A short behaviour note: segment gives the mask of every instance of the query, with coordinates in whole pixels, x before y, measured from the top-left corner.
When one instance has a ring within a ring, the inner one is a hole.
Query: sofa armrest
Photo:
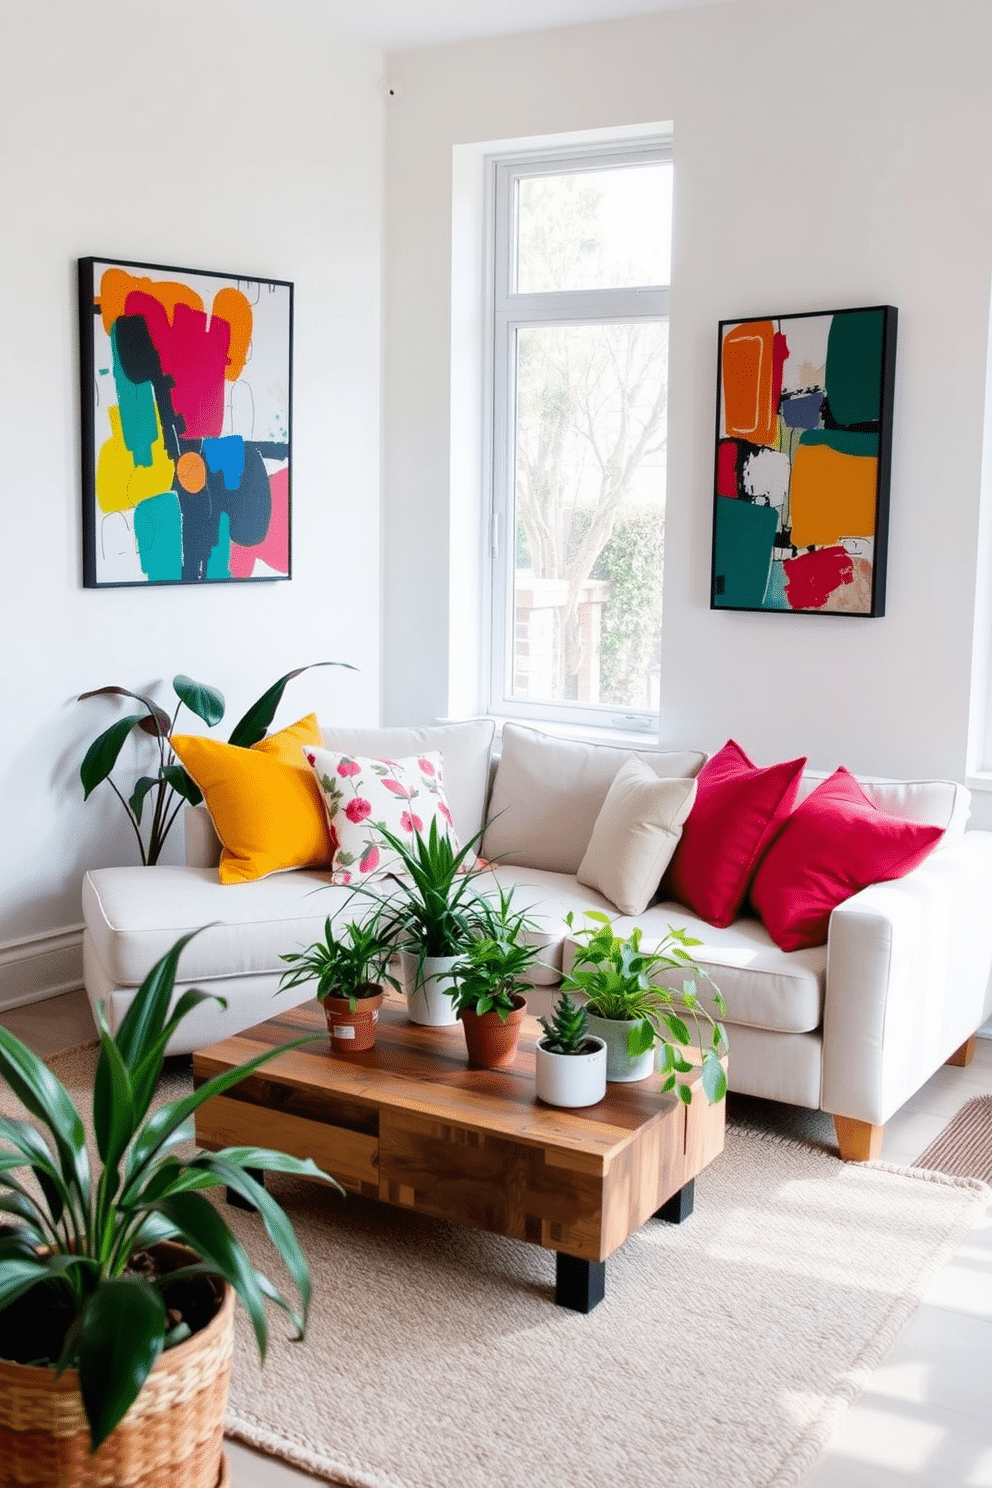
[[[830,1113],[881,1125],[982,1025],[992,1006],[989,977],[992,966],[992,832],[970,832],[934,853],[904,878],[871,886],[835,908],[830,921],[823,1026],[822,1107]]]
[[[187,804],[184,809],[185,860],[188,867],[205,868],[215,868],[220,863],[221,845],[206,807],[202,804],[194,807]]]

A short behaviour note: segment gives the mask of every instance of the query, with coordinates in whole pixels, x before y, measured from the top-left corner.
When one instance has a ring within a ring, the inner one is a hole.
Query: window
[[[653,729],[658,710],[668,371],[668,292],[671,252],[672,167],[670,145],[656,143],[606,152],[500,159],[495,164],[493,339],[492,638],[492,711],[629,729]]]

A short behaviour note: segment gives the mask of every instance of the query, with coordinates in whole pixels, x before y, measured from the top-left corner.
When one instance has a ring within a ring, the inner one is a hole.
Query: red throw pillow
[[[704,920],[715,926],[728,926],[736,918],[766,847],[788,818],[806,761],[802,758],[759,769],[732,739],[700,770],[696,801],[683,826],[681,839],[672,860],[666,883],[672,894]]]
[[[942,828],[914,823],[881,810],[870,801],[854,777],[841,766],[798,806],[763,859],[751,889],[751,901],[776,944],[788,952],[826,943],[830,913],[838,904],[872,883],[899,878],[921,863],[943,834]]]

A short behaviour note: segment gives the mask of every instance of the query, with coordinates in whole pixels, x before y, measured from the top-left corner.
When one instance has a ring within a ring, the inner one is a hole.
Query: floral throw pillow
[[[381,877],[402,867],[401,860],[377,829],[382,826],[399,839],[412,845],[416,834],[428,836],[432,822],[436,820],[438,832],[447,834],[457,852],[458,845],[443,785],[442,756],[438,751],[399,760],[381,760],[343,754],[305,745],[302,752],[317,777],[335,847],[331,875],[333,883],[346,884]]]

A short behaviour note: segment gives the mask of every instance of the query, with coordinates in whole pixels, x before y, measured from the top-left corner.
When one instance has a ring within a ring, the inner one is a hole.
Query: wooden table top
[[[640,1132],[670,1115],[681,1121],[684,1108],[674,1095],[661,1094],[658,1074],[643,1082],[608,1085],[606,1097],[595,1106],[577,1109],[555,1108],[537,1101],[535,1090],[535,1046],[543,1031],[536,1018],[524,1018],[517,1057],[511,1068],[489,1071],[469,1067],[461,1023],[447,1028],[428,1028],[409,1022],[404,998],[390,992],[382,1004],[375,1048],[347,1055],[332,1053],[322,1006],[313,1000],[193,1054],[194,1077],[198,1084],[253,1057],[267,1048],[305,1036],[317,1036],[314,1043],[283,1054],[227,1093],[233,1097],[276,1110],[290,1108],[320,1121],[323,1097],[328,1111],[340,1108],[341,1100],[387,1109],[415,1112],[484,1133],[500,1134],[522,1142],[603,1157],[617,1154]],[[706,1105],[697,1073],[689,1077],[698,1104]]]

